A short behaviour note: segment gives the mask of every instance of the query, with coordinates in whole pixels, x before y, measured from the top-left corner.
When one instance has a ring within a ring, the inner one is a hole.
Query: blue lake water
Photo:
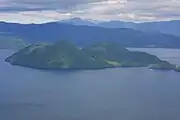
[[[12,51],[2,50],[0,52],[0,120],[180,120],[180,73],[169,71],[159,71],[149,70],[146,68],[120,68],[89,71],[71,71],[67,72],[57,71],[43,71],[9,65],[3,61],[7,56],[11,55]],[[134,50],[147,51],[173,63],[180,65],[180,50],[162,49],[131,49]]]

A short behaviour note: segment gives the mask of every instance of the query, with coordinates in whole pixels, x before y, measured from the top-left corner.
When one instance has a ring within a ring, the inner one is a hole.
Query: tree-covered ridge
[[[87,48],[83,49],[85,52],[92,56],[96,57],[98,59],[104,60],[108,63],[111,63],[116,62],[117,67],[118,66],[127,67],[132,67],[148,66],[150,64],[158,64],[162,62],[159,58],[153,55],[147,54],[149,53],[141,52],[133,52],[128,50],[124,48],[118,44],[114,43],[100,43],[102,44],[97,44]]]
[[[7,61],[14,65],[18,65],[35,68],[42,69],[65,69],[69,68],[74,69],[91,69],[105,67],[110,67],[106,63],[101,61],[95,60],[84,52],[79,49],[74,45],[66,41],[61,41],[53,45],[31,45],[21,50],[5,60]]]
[[[77,47],[73,44],[67,41],[61,41],[57,43],[52,45],[30,45],[26,47],[18,52],[7,58],[6,61],[13,65],[16,65],[28,67],[40,69],[100,69],[104,68],[123,67],[137,67],[148,66],[153,64],[157,64],[157,65],[166,63],[170,66],[172,65],[171,64],[165,61],[160,60],[157,56],[151,55],[147,53],[143,52],[134,52],[130,51],[123,47],[115,43],[106,42],[102,43],[99,43],[86,48],[81,49]]]

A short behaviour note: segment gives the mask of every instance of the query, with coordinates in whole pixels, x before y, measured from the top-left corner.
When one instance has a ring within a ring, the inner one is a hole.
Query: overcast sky
[[[0,21],[14,22],[27,23],[40,23],[59,20],[64,19],[76,17],[80,17],[86,19],[103,20],[112,20],[131,21],[135,21],[139,22],[144,21],[150,21],[171,20],[175,20],[180,19],[180,0],[0,0]]]

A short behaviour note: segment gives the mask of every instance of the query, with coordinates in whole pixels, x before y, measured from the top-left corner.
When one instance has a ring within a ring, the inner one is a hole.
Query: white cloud
[[[165,20],[180,19],[180,0],[50,0],[0,0],[0,20],[12,22],[31,23],[37,23],[53,21],[63,19],[74,17],[81,17],[86,19],[105,20],[113,20],[136,21],[150,21]]]
[[[71,13],[60,13],[53,11],[27,11],[29,12],[25,12],[11,13],[0,13],[1,22],[2,21],[13,22],[17,23],[21,23],[25,24],[30,23],[42,23],[56,21],[60,19],[65,19],[69,18],[70,15],[71,17]]]

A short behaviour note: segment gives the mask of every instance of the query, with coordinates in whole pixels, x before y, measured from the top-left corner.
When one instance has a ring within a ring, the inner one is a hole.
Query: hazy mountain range
[[[7,33],[11,35],[11,37],[22,39],[31,43],[54,43],[60,40],[68,40],[73,42],[80,47],[83,46],[88,46],[98,42],[116,42],[126,47],[149,47],[172,48],[180,48],[180,36],[164,32],[165,31],[170,31],[174,33],[178,34],[178,21],[165,22],[151,23],[139,23],[141,24],[117,21],[103,22],[88,20],[84,20],[76,18],[73,19],[60,21],[56,22],[41,24],[24,24],[12,23],[0,22],[0,36]],[[159,29],[153,30],[156,28],[161,28],[162,31],[157,30]],[[2,40],[7,40],[4,36]],[[156,25],[157,23],[158,27],[152,27]],[[177,25],[173,24],[177,23]]]
[[[79,18],[73,18],[71,19],[70,19],[59,21],[59,23],[66,23],[76,25],[81,25],[96,26],[108,28],[131,28],[135,30],[138,30],[152,32],[158,32],[180,36],[180,20],[164,21],[156,22],[152,22],[136,23],[132,22],[116,21],[105,21],[107,22],[99,21],[87,20]]]

